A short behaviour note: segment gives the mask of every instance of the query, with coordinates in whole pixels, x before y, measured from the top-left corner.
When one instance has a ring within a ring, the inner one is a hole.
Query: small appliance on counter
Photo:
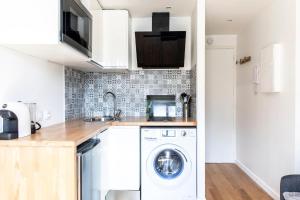
[[[29,110],[30,114],[31,128],[31,132],[32,134],[36,133],[36,131],[41,129],[41,125],[38,121],[37,123],[37,107],[36,103],[26,103],[27,106]]]
[[[31,133],[31,127],[30,112],[28,108],[24,103],[19,102],[17,103],[10,103],[4,104],[1,106],[0,113],[0,140],[9,140],[27,136],[32,134]]]
[[[187,93],[182,93],[180,96],[181,101],[183,105],[182,107],[183,109],[183,119],[187,121],[189,117],[190,118],[191,116],[190,106],[191,100],[191,95],[185,94]]]
[[[147,115],[148,121],[173,121],[176,116],[176,96],[174,95],[147,95]]]

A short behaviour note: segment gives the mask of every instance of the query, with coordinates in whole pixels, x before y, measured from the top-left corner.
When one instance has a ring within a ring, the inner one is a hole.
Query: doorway
[[[206,163],[234,163],[236,159],[236,149],[235,122],[235,62],[234,64],[235,56],[235,50],[232,48],[207,48],[206,51]]]

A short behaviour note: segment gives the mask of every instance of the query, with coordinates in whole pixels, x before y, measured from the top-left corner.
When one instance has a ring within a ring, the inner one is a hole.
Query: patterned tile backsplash
[[[192,96],[191,109],[191,114],[193,118],[196,118],[196,90],[197,80],[196,71],[197,73],[196,69],[196,65],[192,67],[191,72],[191,91],[190,91]]]
[[[146,95],[176,95],[177,112],[177,116],[182,116],[182,106],[179,97],[182,92],[191,93],[191,81],[193,76],[190,71],[172,70],[161,70],[141,71],[119,72],[87,73],[80,72],[66,67],[66,78],[66,120],[77,118],[96,116],[101,116],[109,114],[113,112],[112,102],[108,96],[108,101],[104,101],[104,94],[109,91],[116,94],[117,104],[117,109],[122,109],[122,116],[146,116]]]
[[[83,118],[85,116],[84,109],[83,104],[84,106],[84,97],[85,89],[84,91],[85,78],[84,73],[76,70],[68,69],[70,68],[65,68],[65,116],[66,120],[70,120]]]

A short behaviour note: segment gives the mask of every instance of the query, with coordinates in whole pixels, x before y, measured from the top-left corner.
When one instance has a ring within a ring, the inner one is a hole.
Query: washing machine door
[[[178,151],[171,149],[164,149],[155,157],[154,162],[154,168],[157,174],[161,177],[165,179],[174,179],[179,176],[182,172],[184,168],[184,161],[182,156]]]
[[[155,183],[161,185],[169,187],[180,184],[190,175],[191,171],[191,161],[189,156],[180,146],[169,144],[159,146],[159,147],[152,151],[147,161],[147,168],[148,174]]]

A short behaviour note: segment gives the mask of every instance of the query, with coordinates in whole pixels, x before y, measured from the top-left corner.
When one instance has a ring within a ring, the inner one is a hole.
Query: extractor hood
[[[170,17],[170,13],[152,13],[152,32],[135,32],[136,39],[136,43],[137,59],[138,67],[148,69],[174,69],[184,67],[185,52],[186,32],[184,31],[169,31]]]

